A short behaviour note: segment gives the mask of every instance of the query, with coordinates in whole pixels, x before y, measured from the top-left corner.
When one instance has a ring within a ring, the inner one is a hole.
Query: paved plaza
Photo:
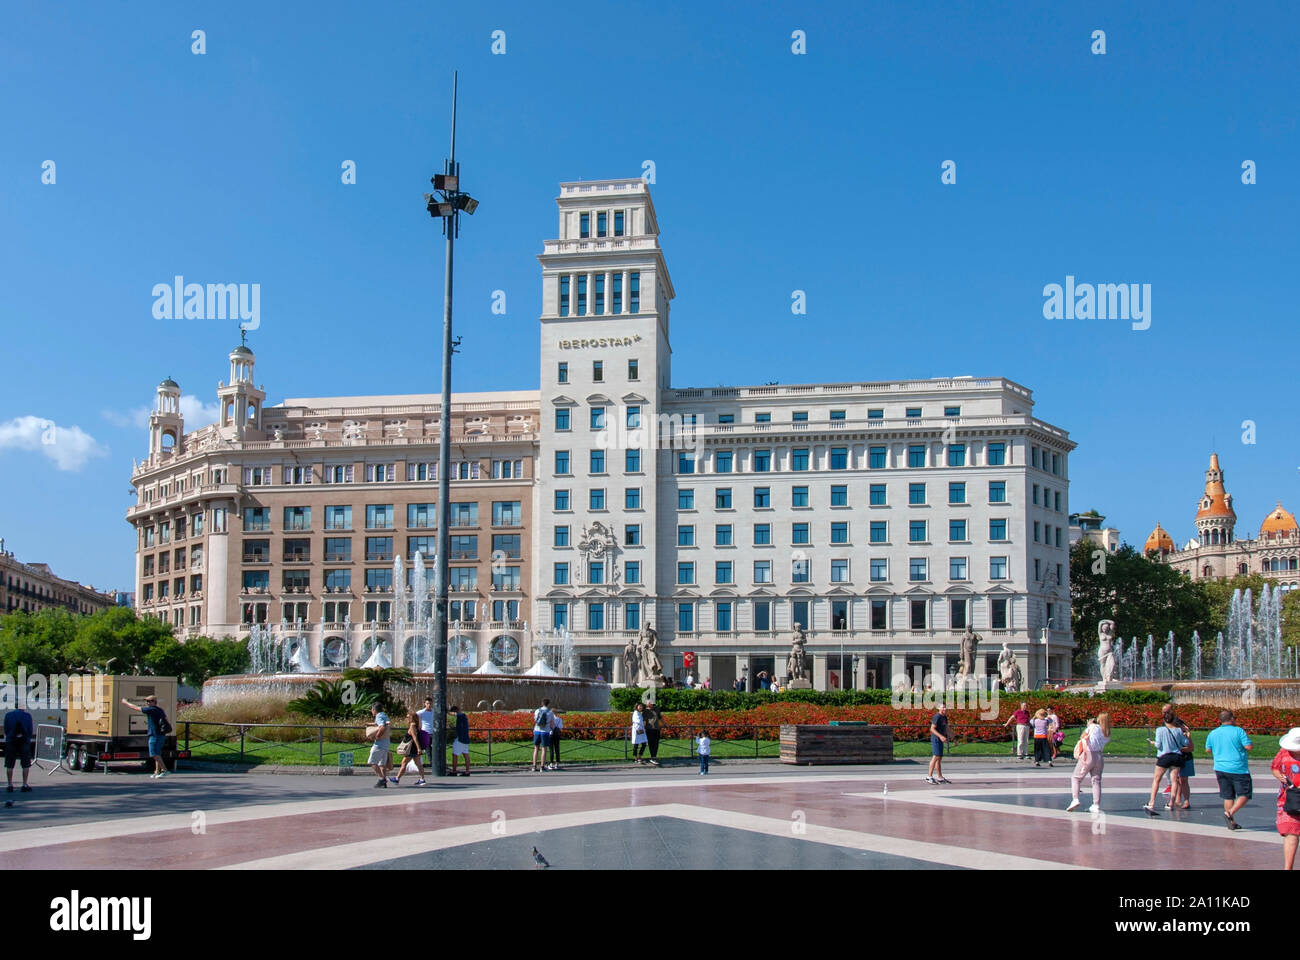
[[[1274,829],[1274,783],[1263,764],[1254,765],[1256,797],[1238,817],[1242,831],[1226,830],[1212,775],[1193,778],[1192,810],[1150,818],[1141,809],[1152,776],[1150,762],[1115,760],[1107,763],[1101,816],[1087,813],[1092,796],[1085,780],[1080,810],[1066,814],[1071,764],[1039,769],[1012,761],[946,761],[950,785],[927,785],[924,764],[906,761],[883,767],[799,768],[763,762],[717,762],[706,778],[694,767],[576,769],[556,773],[496,772],[378,791],[371,776],[180,773],[157,782],[140,773],[37,775],[33,794],[7,794],[15,806],[0,809],[0,868],[74,869],[197,868],[267,869],[418,868],[532,869],[535,845],[555,869],[929,869],[940,868],[1279,869],[1282,845]]]

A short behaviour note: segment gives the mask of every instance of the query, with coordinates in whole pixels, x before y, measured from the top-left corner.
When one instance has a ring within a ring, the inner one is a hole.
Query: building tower
[[[179,405],[181,394],[181,387],[170,377],[160,383],[157,389],[157,398],[155,410],[150,414],[150,454],[151,458],[170,454],[181,449],[183,434],[183,419]]]
[[[1237,517],[1232,507],[1232,496],[1226,493],[1223,472],[1220,467],[1217,453],[1212,453],[1209,468],[1206,472],[1206,479],[1204,492],[1199,502],[1195,519],[1200,546],[1221,546],[1231,544],[1234,540],[1234,530]]]
[[[661,391],[670,384],[669,309],[674,293],[659,243],[657,220],[647,185],[640,179],[562,183],[558,199],[559,237],[544,243],[541,342],[538,515],[553,519],[539,531],[538,562],[534,566],[537,623],[544,631],[572,630],[577,652],[615,681],[621,678],[622,631],[635,631],[650,623],[657,627],[656,528],[658,517],[656,476],[671,471],[657,440]]]
[[[242,343],[229,353],[230,367],[230,383],[218,383],[218,397],[221,410],[220,421],[220,432],[225,439],[257,439],[249,436],[250,432],[260,432],[262,428],[262,410],[266,394],[254,385],[253,377],[255,357],[251,349]]]

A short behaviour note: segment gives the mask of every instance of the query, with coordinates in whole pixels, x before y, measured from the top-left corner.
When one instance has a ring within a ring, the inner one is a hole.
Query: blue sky
[[[0,9],[0,289],[0,322],[8,361],[0,386],[0,535],[17,555],[102,587],[131,587],[134,541],[125,520],[132,458],[147,453],[147,431],[134,424],[160,379],[172,375],[197,404],[212,404],[237,332],[233,323],[153,319],[151,287],[180,273],[192,281],[261,283],[261,328],[249,338],[271,403],[287,396],[437,391],[443,250],[420,199],[446,152],[451,70],[461,70],[460,156],[466,188],[482,201],[457,247],[458,391],[536,387],[541,241],[554,236],[559,181],[641,175],[643,160],[656,163],[655,201],[677,297],[673,312],[674,378],[677,386],[1003,374],[1034,390],[1037,415],[1069,430],[1079,446],[1072,463],[1071,507],[1098,509],[1139,544],[1157,520],[1186,541],[1210,450],[1218,448],[1246,535],[1278,500],[1300,508],[1294,398],[1297,114],[1293,46],[1299,17],[1287,3],[889,4],[596,3],[415,4],[212,5],[11,2]],[[1151,284],[1152,327],[1136,332],[1123,320],[1044,320],[1042,287],[1070,275],[1082,282]],[[60,444],[42,446],[29,416],[57,424]],[[807,291],[808,316],[790,314],[794,289]],[[495,289],[507,291],[507,315],[489,312]],[[340,183],[342,161],[356,161],[357,184]],[[957,184],[940,183],[942,161],[956,161]],[[1106,55],[1090,53],[1094,29],[1106,31]],[[1257,184],[1241,184],[1242,161],[1257,164]],[[206,31],[206,54],[191,53],[193,29]],[[792,54],[792,31],[806,31],[806,55]],[[491,53],[493,30],[505,30],[506,54]],[[1254,420],[1257,443],[1242,443],[1242,421]],[[56,183],[41,184],[43,161],[55,161]]]

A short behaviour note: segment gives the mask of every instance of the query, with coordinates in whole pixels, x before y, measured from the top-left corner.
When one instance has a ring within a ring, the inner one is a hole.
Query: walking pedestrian
[[[160,779],[167,775],[163,758],[166,736],[172,730],[164,711],[158,706],[156,696],[150,695],[144,699],[145,707],[138,707],[125,698],[121,698],[121,703],[133,711],[141,713],[146,717],[147,723],[148,752],[155,765],[155,771],[149,778]]]
[[[1022,760],[1026,759],[1028,746],[1031,716],[1027,709],[1027,702],[1022,702],[1017,710],[1016,709],[1004,724],[1004,728],[1014,723],[1016,732],[1016,747],[1017,759]]]
[[[454,704],[450,709],[455,719],[455,738],[452,745],[452,767],[451,776],[470,776],[469,729],[469,723],[467,715]],[[457,760],[463,756],[465,769],[463,774],[457,774]]]
[[[408,718],[408,725],[402,739],[399,743],[398,752],[402,759],[396,775],[389,777],[389,781],[394,784],[399,784],[401,778],[408,766],[413,764],[417,774],[416,786],[420,786],[426,783],[420,758],[422,753],[419,740],[420,728],[420,718],[417,711],[412,711]]]
[[[550,700],[544,698],[541,705],[534,713],[533,743],[532,772],[543,772],[549,741],[552,713],[550,709]]]
[[[946,703],[940,702],[937,712],[932,718],[930,730],[932,753],[926,778],[926,782],[932,784],[949,783],[952,782],[943,777],[941,767],[944,750],[948,742],[948,729],[947,707]]]
[[[563,721],[559,713],[552,711],[551,717],[552,723],[550,733],[550,753],[551,763],[549,769],[556,771],[560,770],[560,749],[559,745],[562,738]]]
[[[368,761],[378,778],[375,788],[387,788],[386,772],[390,762],[390,721],[388,715],[372,702],[371,708],[373,723],[366,729],[366,738],[374,741],[369,754]]]
[[[433,722],[433,703],[432,698],[425,698],[423,710],[416,712],[420,719],[419,745],[421,752],[427,753],[429,766],[433,768],[432,744]]]
[[[1035,713],[1030,722],[1033,731],[1034,747],[1034,766],[1039,767],[1045,761],[1049,767],[1053,766],[1048,741],[1049,723],[1046,709],[1039,708]]]
[[[631,736],[633,747],[633,754],[634,762],[641,765],[645,763],[643,756],[647,745],[646,725],[644,713],[644,704],[638,702],[631,717]]]
[[[709,766],[711,750],[711,740],[706,729],[699,732],[697,739],[697,743],[700,760],[700,770],[699,775],[707,775],[709,771]]]
[[[653,702],[645,706],[644,714],[645,730],[649,755],[649,765],[659,766],[657,758],[661,732],[662,713]]]
[[[1288,795],[1294,790],[1300,790],[1300,727],[1295,727],[1280,739],[1278,752],[1271,764],[1271,774],[1281,782],[1277,802],[1276,827],[1283,840],[1284,869],[1292,871],[1300,839],[1300,794],[1292,794],[1293,798],[1288,804]]]
[[[1080,805],[1079,794],[1082,780],[1085,775],[1091,778],[1093,802],[1088,812],[1095,813],[1101,812],[1101,781],[1104,764],[1104,749],[1110,738],[1111,726],[1109,714],[1104,712],[1099,714],[1095,720],[1088,723],[1075,747],[1074,756],[1077,762],[1071,779],[1072,795],[1071,803],[1066,808],[1067,812],[1077,809]]]
[[[1172,713],[1166,713],[1162,723],[1156,732],[1155,740],[1147,741],[1156,747],[1156,763],[1150,793],[1149,802],[1142,807],[1149,816],[1159,816],[1155,804],[1157,793],[1161,782],[1167,773],[1177,778],[1177,771],[1185,762],[1188,741],[1178,726]]]
[[[1235,819],[1235,815],[1253,797],[1253,784],[1249,769],[1249,752],[1253,746],[1246,732],[1235,724],[1234,712],[1224,709],[1220,714],[1220,725],[1207,736],[1205,744],[1206,751],[1212,755],[1215,773],[1224,807],[1224,815],[1229,830],[1241,829]]]
[[[1049,722],[1049,745],[1053,762],[1059,755],[1060,747],[1064,739],[1064,731],[1062,722],[1053,705],[1049,704],[1047,708],[1047,718]]]
[[[7,781],[7,792],[14,793],[13,778],[15,764],[21,764],[22,792],[32,792],[28,780],[34,752],[35,736],[31,714],[23,707],[16,705],[14,709],[7,711],[4,717],[3,726],[5,740],[4,751],[4,759]]]
[[[1176,718],[1175,722],[1179,727],[1187,741],[1186,754],[1183,766],[1177,772],[1177,783],[1176,788],[1172,789],[1169,804],[1170,809],[1190,810],[1190,778],[1195,775],[1194,756],[1194,742],[1190,728],[1181,718]]]

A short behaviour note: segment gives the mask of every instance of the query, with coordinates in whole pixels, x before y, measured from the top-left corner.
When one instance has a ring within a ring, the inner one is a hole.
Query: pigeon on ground
[[[540,853],[535,846],[532,849],[532,856],[538,868],[546,868],[551,867],[549,863],[541,853]]]

